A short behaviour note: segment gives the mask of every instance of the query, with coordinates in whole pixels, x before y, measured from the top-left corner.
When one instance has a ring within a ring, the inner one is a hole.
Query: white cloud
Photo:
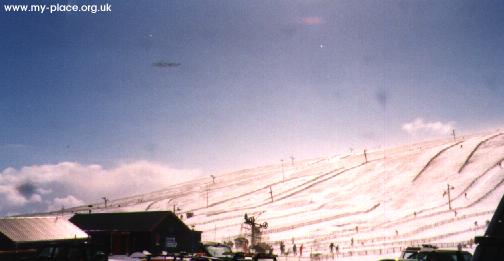
[[[423,120],[425,119],[420,118],[416,118],[414,121],[406,123],[402,125],[402,129],[407,132],[411,135],[415,135],[419,134],[428,135],[436,134],[437,135],[445,135],[450,133],[454,128],[454,122],[448,122],[444,123],[439,121],[433,122],[427,122]]]
[[[83,205],[86,203],[83,201],[78,199],[71,195],[67,195],[69,196],[62,198],[58,197],[54,198],[51,203],[50,201],[48,204],[48,211],[52,211],[61,209],[62,208],[76,206]]]
[[[17,191],[14,186],[6,185],[2,185],[2,176],[0,176],[0,198],[3,206],[21,206],[27,203],[29,201],[19,193]]]
[[[201,175],[200,170],[182,169],[175,169],[165,164],[147,161],[136,161],[118,165],[112,168],[105,168],[99,165],[85,165],[74,162],[63,162],[56,164],[26,166],[19,169],[9,168],[0,171],[0,200],[3,208],[0,212],[0,216],[10,212],[25,213],[36,211],[44,211],[48,209],[59,209],[63,206],[66,208],[85,203],[98,202],[103,195],[111,199],[119,197],[133,195],[160,189],[168,186],[195,178]]]

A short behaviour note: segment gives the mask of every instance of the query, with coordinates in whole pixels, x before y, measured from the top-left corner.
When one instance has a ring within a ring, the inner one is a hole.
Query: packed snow
[[[106,209],[103,202],[92,204],[91,212],[173,210],[190,226],[203,232],[202,241],[231,241],[238,236],[248,233],[247,227],[243,225],[244,215],[254,216],[259,223],[268,222],[268,229],[263,229],[262,240],[273,245],[275,253],[279,254],[279,244],[282,240],[291,254],[293,244],[304,247],[303,259],[318,252],[323,259],[332,259],[329,248],[330,242],[339,247],[338,260],[376,260],[380,257],[397,257],[402,249],[408,246],[428,243],[448,247],[455,247],[460,243],[472,252],[471,240],[477,235],[482,235],[504,191],[504,132],[491,132],[450,139],[434,140],[392,148],[369,150],[363,152],[305,160],[286,161],[282,163],[217,175],[213,181],[211,176],[179,184],[153,192],[109,201]],[[89,211],[90,207],[86,205],[65,210],[68,214]],[[448,201],[448,190],[451,198],[451,210]],[[290,256],[278,260],[295,260]]]

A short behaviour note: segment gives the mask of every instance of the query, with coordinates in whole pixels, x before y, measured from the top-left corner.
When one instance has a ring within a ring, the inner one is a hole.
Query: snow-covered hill
[[[273,244],[278,253],[279,242],[284,241],[287,248],[291,248],[294,241],[299,246],[304,245],[305,253],[316,252],[327,254],[331,242],[338,246],[343,254],[358,254],[385,255],[398,252],[400,248],[412,244],[435,243],[453,246],[460,242],[466,242],[478,235],[482,234],[504,192],[504,133],[492,132],[453,139],[437,140],[391,148],[338,156],[288,162],[217,175],[213,183],[211,176],[179,184],[150,193],[109,201],[106,209],[103,203],[92,204],[92,212],[111,211],[175,210],[186,223],[203,232],[203,240],[229,240],[245,232],[242,226],[244,214],[253,215],[260,222],[268,222],[269,226],[264,232],[263,238]],[[65,210],[71,212],[88,211],[88,205]],[[450,186],[451,206],[450,210],[446,191]],[[194,213],[193,217],[187,218],[187,213]]]

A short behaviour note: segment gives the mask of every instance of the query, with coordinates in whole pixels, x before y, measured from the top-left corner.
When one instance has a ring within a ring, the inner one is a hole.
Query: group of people
[[[331,242],[329,246],[330,252],[333,257],[334,257],[334,253],[339,254],[339,245],[335,245],[335,244]],[[290,250],[286,250],[286,247],[283,241],[280,241],[280,249],[281,255],[289,255]],[[293,242],[292,251],[293,255],[296,256],[298,255],[298,249],[296,244],[294,243]],[[301,246],[299,248],[299,256],[303,256],[303,252],[304,246],[302,243]]]
[[[334,256],[334,249],[336,253],[338,256],[339,252],[339,245],[336,245],[335,247],[334,243],[331,242],[329,246],[331,255]]]
[[[280,243],[280,249],[281,255],[288,255],[289,253],[288,249],[286,252],[285,244],[282,240]],[[297,256],[298,254],[298,249],[295,243],[294,243],[292,247],[292,251],[294,256]],[[303,254],[304,245],[302,243],[301,246],[299,248],[299,256],[302,256]]]

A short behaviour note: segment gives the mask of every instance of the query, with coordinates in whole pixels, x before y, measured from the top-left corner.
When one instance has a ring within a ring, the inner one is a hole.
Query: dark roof
[[[187,229],[190,229],[170,211],[145,211],[141,212],[127,212],[105,213],[77,214],[70,218],[70,221],[85,231],[152,231],[164,220],[168,218],[172,220]]]
[[[87,239],[88,235],[76,226],[64,218],[58,217],[13,217],[11,218],[0,218],[0,233],[16,243],[23,243],[43,241],[53,241],[79,239]]]

